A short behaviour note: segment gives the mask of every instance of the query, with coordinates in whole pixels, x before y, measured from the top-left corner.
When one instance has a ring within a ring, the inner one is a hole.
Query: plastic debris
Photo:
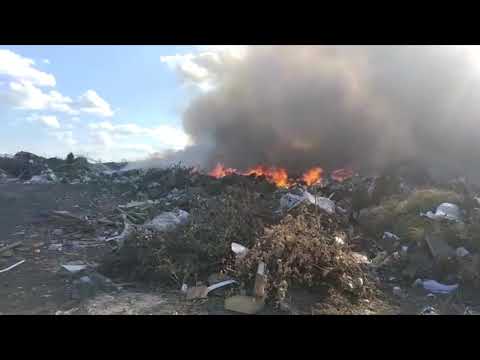
[[[328,213],[331,214],[335,213],[335,202],[328,198],[319,196],[315,196],[311,194],[307,191],[303,191],[302,195],[297,195],[289,193],[285,194],[280,200],[280,210],[287,211],[291,210],[300,204],[306,201],[317,206]]]
[[[430,306],[429,306],[425,308],[420,312],[420,315],[438,315],[438,313],[436,309]]]
[[[415,286],[421,286],[426,290],[432,293],[437,294],[448,294],[456,290],[459,286],[458,284],[450,285],[445,285],[438,282],[434,280],[425,280],[417,279],[414,283]]]
[[[459,208],[457,205],[450,203],[441,203],[437,208],[435,213],[429,211],[426,213],[421,215],[426,217],[432,220],[442,220],[461,221],[461,213]]]
[[[393,288],[393,293],[394,295],[399,297],[403,295],[402,289],[400,287],[396,286],[394,287]]]
[[[463,257],[468,255],[471,253],[468,250],[463,247],[460,247],[455,250],[455,252],[457,257]]]
[[[186,294],[187,301],[188,300],[207,298],[207,296],[210,292],[215,290],[238,282],[234,280],[227,280],[212,285],[208,287],[204,286],[195,286],[190,288],[185,284],[182,285],[181,291]]]
[[[175,210],[177,211],[165,212],[157,216],[153,219],[144,225],[145,228],[154,230],[159,231],[168,231],[174,228],[179,225],[184,224],[188,221],[189,213],[183,210]]]
[[[400,237],[390,232],[384,232],[382,239],[385,240],[392,241],[396,241],[400,240]]]
[[[81,271],[87,268],[87,265],[61,265],[62,267],[71,273],[76,273]]]
[[[46,175],[34,175],[30,180],[25,182],[25,184],[50,184],[51,182]]]
[[[48,248],[48,250],[53,251],[62,251],[63,245],[61,244],[50,244]]]
[[[208,290],[208,292],[210,292],[219,288],[232,284],[237,283],[237,281],[233,280],[227,280],[216,284],[212,285],[207,288]]]
[[[295,195],[290,193],[286,193],[280,200],[280,209],[286,211],[290,210],[297,206],[306,200],[303,196]]]
[[[6,272],[12,269],[25,262],[27,260],[22,260],[12,265],[11,266],[4,269],[0,270],[0,273]]]
[[[326,212],[330,214],[336,213],[335,212],[335,202],[328,198],[318,196],[314,196],[308,192],[306,190],[304,194],[304,195],[307,200],[311,203],[317,206]]]
[[[243,257],[247,254],[248,250],[249,249],[240,244],[233,242],[232,241],[231,248],[231,249],[235,254],[237,258],[241,258]]]

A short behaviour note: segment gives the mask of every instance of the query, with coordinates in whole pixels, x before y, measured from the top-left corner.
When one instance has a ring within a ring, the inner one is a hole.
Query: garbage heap
[[[0,176],[4,181],[8,178],[11,181],[20,181],[30,184],[41,184],[64,183],[75,184],[92,182],[93,181],[102,181],[107,177],[113,173],[112,166],[115,170],[126,164],[111,164],[112,167],[99,163],[92,163],[83,157],[76,157],[72,154],[65,159],[53,158],[44,158],[31,153],[22,151],[17,153],[13,156],[6,156],[0,157]]]
[[[117,248],[103,261],[103,271],[109,276],[171,285],[184,290],[190,298],[205,297],[215,284],[211,279],[235,281],[234,293],[252,295],[281,308],[294,290],[300,288],[315,292],[326,302],[335,299],[337,305],[347,307],[369,299],[382,298],[385,290],[392,291],[391,280],[396,279],[393,295],[400,289],[416,286],[433,293],[449,293],[462,289],[464,294],[479,288],[480,212],[479,189],[460,178],[447,183],[434,182],[422,169],[400,173],[397,168],[393,171],[370,177],[355,176],[342,182],[327,179],[313,186],[298,185],[287,189],[279,189],[261,177],[232,175],[217,179],[180,167],[123,175],[123,181],[134,181],[137,199],[119,209],[118,215],[123,218],[124,228],[114,240]],[[254,295],[251,288],[257,288],[260,268],[265,280],[260,294]],[[210,288],[198,286],[210,282]]]
[[[332,190],[328,187],[312,187],[300,186],[289,189],[278,189],[263,177],[232,175],[217,179],[178,167],[164,170],[152,170],[142,176],[137,188],[142,197],[119,208],[119,214],[124,220],[124,230],[113,240],[117,245],[115,251],[105,258],[100,270],[109,277],[169,285],[187,292],[187,298],[204,297],[216,285],[211,279],[236,281],[232,292],[250,294],[256,282],[258,266],[262,262],[267,280],[260,301],[279,307],[284,305],[291,288],[305,288],[322,293],[323,298],[341,297],[345,304],[355,303],[375,295],[376,284],[368,268],[366,256],[353,251],[351,241],[360,234],[350,221],[348,210],[339,206],[325,195]],[[344,183],[343,189],[348,189],[351,184]],[[210,288],[199,286],[210,282]],[[246,250],[241,254],[234,251],[240,249]]]

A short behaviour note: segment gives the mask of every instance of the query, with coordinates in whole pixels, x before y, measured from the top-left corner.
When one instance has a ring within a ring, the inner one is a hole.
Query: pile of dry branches
[[[368,281],[365,271],[352,255],[348,248],[338,245],[335,241],[335,236],[342,232],[342,226],[335,217],[322,212],[315,211],[311,206],[303,205],[297,209],[297,215],[287,215],[279,224],[268,229],[246,256],[237,262],[234,274],[245,282],[253,282],[259,261],[266,262],[268,280],[267,291],[270,300],[282,301],[289,287],[301,286],[310,288],[321,287],[327,289],[334,288],[338,291],[356,296],[364,294],[368,287]]]

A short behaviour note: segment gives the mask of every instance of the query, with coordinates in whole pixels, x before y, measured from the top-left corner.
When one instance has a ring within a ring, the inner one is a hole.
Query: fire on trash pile
[[[243,171],[226,168],[219,164],[213,170],[204,172],[178,165],[160,169],[121,171],[121,164],[92,164],[83,158],[68,156],[66,160],[41,158],[29,153],[19,153],[12,157],[0,159],[0,179],[39,185],[45,183],[92,183],[103,189],[121,189],[115,201],[107,201],[86,217],[67,211],[55,211],[48,214],[48,220],[63,238],[80,233],[108,246],[109,250],[102,258],[96,272],[117,282],[135,282],[166,287],[178,292],[188,303],[221,300],[224,311],[259,315],[269,311],[293,314],[361,314],[382,313],[381,308],[387,304],[420,303],[423,308],[432,307],[438,313],[439,302],[466,306],[474,300],[475,292],[480,286],[480,189],[461,179],[439,184],[430,178],[411,178],[389,172],[369,177],[344,169],[328,172],[316,166],[292,180],[282,169],[259,166]],[[77,285],[85,287],[92,279],[92,274],[77,280]],[[63,266],[69,271],[78,271],[77,263]],[[68,245],[65,241],[56,248],[60,251]],[[418,308],[418,314],[428,312]]]

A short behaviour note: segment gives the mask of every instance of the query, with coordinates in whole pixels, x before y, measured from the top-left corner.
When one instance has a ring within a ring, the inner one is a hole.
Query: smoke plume
[[[281,166],[292,172],[299,172],[316,165],[329,169],[348,166],[367,169],[378,169],[396,162],[414,159],[423,166],[440,170],[444,174],[476,175],[477,171],[477,156],[480,152],[478,121],[480,114],[480,58],[475,47],[441,46],[251,46],[242,60],[230,60],[215,75],[217,83],[215,89],[194,98],[183,116],[184,129],[197,145],[208,146],[209,150],[202,159],[202,166],[210,168],[220,161],[227,166],[242,169],[258,164]]]

